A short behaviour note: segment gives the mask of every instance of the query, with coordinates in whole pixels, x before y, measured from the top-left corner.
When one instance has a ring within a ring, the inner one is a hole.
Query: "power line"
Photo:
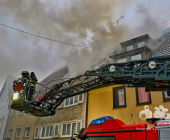
[[[170,17],[170,15],[167,16],[162,18],[156,21],[157,22],[163,22],[161,20],[165,19],[169,17]]]
[[[166,22],[170,20],[170,18],[167,19],[158,23],[155,24],[161,24]]]
[[[54,39],[50,39],[46,37],[44,37],[34,34],[28,32],[18,29],[8,26],[4,24],[0,23],[0,25],[2,25],[3,26],[17,31],[30,35],[40,38],[52,41],[64,44],[75,46],[81,47],[85,47],[86,46],[82,46],[74,44],[64,42],[55,40]]]

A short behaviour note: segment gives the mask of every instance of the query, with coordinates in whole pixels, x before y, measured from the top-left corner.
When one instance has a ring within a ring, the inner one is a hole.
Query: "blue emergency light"
[[[114,118],[109,116],[105,116],[100,118],[99,118],[91,121],[90,125],[94,125],[103,124],[104,123],[106,119],[114,119]]]

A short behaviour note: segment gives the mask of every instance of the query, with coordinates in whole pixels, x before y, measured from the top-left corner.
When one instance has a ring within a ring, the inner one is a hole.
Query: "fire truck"
[[[13,102],[10,108],[40,117],[54,115],[56,109],[66,98],[74,96],[94,89],[117,84],[124,84],[128,87],[145,87],[146,91],[170,91],[170,56],[161,56],[159,57],[152,57],[148,59],[142,60],[135,60],[123,63],[118,63],[108,64],[96,70],[88,71],[83,75],[78,76],[57,84],[55,85],[49,90],[47,90],[47,86],[44,94],[42,92],[41,96],[31,101],[25,101],[24,98],[27,93],[26,92],[25,88],[29,82],[28,80],[24,86],[23,86],[21,82],[15,82],[14,89],[14,93],[12,97]],[[107,116],[92,121],[87,129],[76,135],[82,140],[170,140],[170,130],[162,130],[170,128],[170,120],[164,120],[163,118],[157,119],[148,119],[147,121],[150,123],[155,124],[155,127],[151,129],[147,129],[147,124],[134,124],[126,125],[120,120],[111,117]],[[70,139],[74,140],[74,136]]]
[[[165,120],[162,118],[155,118],[147,119],[147,122],[150,123],[155,124],[155,127],[151,128],[152,129],[147,129],[147,125],[146,123],[140,124],[132,124],[126,125],[125,123],[118,119],[114,119],[114,118],[109,116],[105,116],[94,120],[91,122],[86,130],[82,130],[79,134],[73,134],[70,140],[75,140],[74,135],[76,135],[82,140],[169,140],[170,138],[170,120]]]

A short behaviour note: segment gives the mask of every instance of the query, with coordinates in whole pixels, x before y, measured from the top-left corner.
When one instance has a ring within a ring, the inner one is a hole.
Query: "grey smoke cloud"
[[[117,1],[107,0],[99,0],[95,1],[87,0],[83,1],[77,0],[70,0],[68,1],[62,0],[62,5],[60,0],[54,2],[39,0],[0,0],[0,22],[38,35],[74,44],[79,44],[82,46],[87,46],[87,48],[81,48],[66,45],[44,40],[11,30],[0,26],[0,77],[1,75],[0,85],[2,85],[7,75],[10,74],[17,77],[21,77],[19,73],[23,70],[35,71],[40,81],[52,72],[65,66],[68,66],[72,77],[82,74],[110,54],[117,48],[120,47],[118,43],[144,33],[159,31],[159,27],[154,24],[156,15],[152,13],[151,9],[147,10],[147,6],[141,2],[134,0],[126,1],[121,0]],[[114,25],[114,21],[119,18],[122,13],[126,17],[121,21],[119,26]],[[135,9],[131,12],[128,16],[128,9]],[[130,20],[129,15],[136,23],[136,25]],[[138,7],[142,4],[145,10]]]

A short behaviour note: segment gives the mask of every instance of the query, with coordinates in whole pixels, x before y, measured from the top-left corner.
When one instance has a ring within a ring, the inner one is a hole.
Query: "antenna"
[[[116,22],[117,23],[117,27],[119,22],[119,21],[124,18],[124,17],[123,13],[120,18],[118,18]]]

